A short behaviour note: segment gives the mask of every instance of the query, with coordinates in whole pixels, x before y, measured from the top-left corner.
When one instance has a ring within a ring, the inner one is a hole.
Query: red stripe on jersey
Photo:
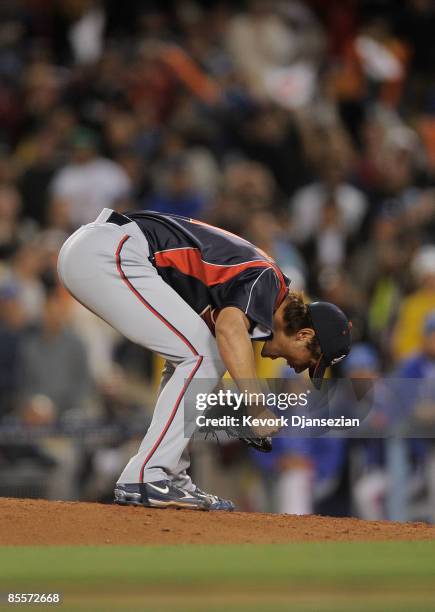
[[[196,278],[202,282],[207,286],[211,286],[229,281],[236,276],[247,269],[256,267],[258,268],[273,267],[272,264],[266,261],[258,260],[251,261],[229,266],[208,263],[202,260],[200,250],[193,247],[191,248],[183,248],[157,252],[155,254],[155,262],[158,267],[171,267],[175,268],[182,273]]]
[[[280,284],[280,290],[275,303],[275,310],[278,308],[288,293],[288,287],[285,281],[282,273],[273,258],[257,246],[253,245],[243,238],[231,232],[204,222],[190,218],[190,222],[194,224],[201,225],[213,229],[216,231],[237,239],[254,247],[257,252],[261,255],[270,263],[278,277]]]
[[[164,251],[155,252],[155,264],[159,267],[172,267],[184,274],[196,278],[202,282],[208,287],[228,281],[249,268],[265,268],[270,267],[275,271],[280,283],[280,290],[276,300],[275,309],[281,304],[288,291],[282,272],[276,264],[271,261],[260,260],[256,260],[228,266],[209,263],[202,260],[200,249],[193,247],[186,247],[178,249],[171,249]]]

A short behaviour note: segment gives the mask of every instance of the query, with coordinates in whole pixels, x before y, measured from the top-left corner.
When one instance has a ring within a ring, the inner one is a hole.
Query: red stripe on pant
[[[140,482],[143,483],[143,476],[145,467],[148,462],[160,444],[162,440],[170,426],[177,412],[180,403],[190,383],[200,366],[203,360],[203,356],[199,356],[198,360],[194,368],[185,383],[177,399],[173,409],[166,424],[164,429],[160,435],[158,439],[143,462],[140,473]]]
[[[148,310],[149,310],[187,345],[194,355],[198,357],[196,364],[184,385],[178,397],[167,422],[162,432],[145,459],[140,470],[140,477],[139,482],[142,483],[145,466],[155,452],[172,423],[182,399],[190,383],[200,366],[204,357],[200,355],[184,335],[178,330],[157,311],[151,306],[135,288],[127,278],[122,268],[121,261],[121,252],[124,245],[131,236],[125,235],[119,243],[116,253],[116,263],[119,274],[121,278],[127,286]]]

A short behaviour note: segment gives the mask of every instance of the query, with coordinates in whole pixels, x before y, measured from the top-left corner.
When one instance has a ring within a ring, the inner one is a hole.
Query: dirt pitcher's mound
[[[435,527],[420,523],[401,523],[376,522],[314,516],[299,517],[295,516],[252,513],[207,512],[184,510],[165,510],[86,503],[2,498],[0,502],[0,545],[149,544],[206,543],[277,543],[306,541],[405,540],[435,540]]]

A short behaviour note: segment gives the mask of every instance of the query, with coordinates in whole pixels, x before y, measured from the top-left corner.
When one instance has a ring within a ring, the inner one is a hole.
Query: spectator
[[[46,396],[53,402],[58,420],[75,413],[80,414],[91,391],[91,382],[86,353],[81,341],[66,325],[66,318],[62,302],[56,292],[52,291],[47,297],[41,326],[26,335],[22,342],[19,365],[22,381],[21,391],[26,398],[38,393]]]
[[[274,259],[278,264],[283,272],[293,281],[296,276],[299,280],[300,285],[303,280],[306,272],[305,265],[300,255],[294,246],[287,240],[285,235],[280,226],[279,219],[269,210],[258,210],[252,212],[246,225],[246,237],[254,244],[260,248]]]
[[[433,383],[435,372],[435,310],[431,310],[424,319],[420,337],[420,344],[415,352],[400,362],[395,373],[400,386],[400,402],[403,414],[409,428],[416,427],[418,431],[427,432],[429,439],[417,438],[411,438],[402,442],[404,459],[407,465],[407,472],[408,478],[406,482],[397,482],[395,486],[405,488],[405,494],[399,497],[407,507],[396,509],[401,515],[413,518],[410,507],[412,497],[423,490],[427,490],[428,500],[427,508],[423,516],[417,516],[426,520],[434,521],[433,503],[435,499],[435,461],[433,444],[430,438],[435,422],[435,401]]]
[[[360,451],[357,460],[353,452],[354,468],[357,474],[353,491],[353,501],[357,516],[367,520],[381,520],[386,518],[386,498],[388,483],[388,476],[385,463],[385,449],[384,440],[377,438],[357,441],[354,450]],[[358,407],[360,414],[364,415],[366,424],[370,432],[380,433],[385,432],[387,423],[387,416],[384,411],[386,403],[385,393],[380,382],[380,359],[373,347],[368,344],[360,343],[355,345],[355,351],[352,351],[352,358],[343,367],[345,374],[360,386],[365,385],[367,399],[360,400]]]
[[[194,189],[193,177],[185,159],[180,159],[171,161],[159,177],[160,187],[157,187],[146,202],[146,208],[157,212],[178,214],[183,216],[203,219],[205,215],[206,200]]]
[[[367,209],[367,202],[364,194],[346,181],[346,175],[349,171],[349,151],[346,138],[338,137],[336,133],[330,131],[325,134],[325,140],[316,163],[320,180],[302,188],[295,193],[291,201],[289,210],[292,238],[297,244],[315,250],[314,262],[320,269],[326,266],[340,267],[345,262],[349,241],[357,234]]]
[[[0,260],[10,259],[21,243],[30,240],[36,231],[35,225],[28,219],[20,219],[21,207],[21,200],[18,192],[13,185],[0,185]]]
[[[73,156],[71,162],[59,170],[53,179],[51,187],[52,201],[51,222],[60,228],[70,230],[95,219],[104,207],[116,207],[118,201],[128,196],[131,185],[130,181],[123,169],[117,164],[110,160],[97,155],[97,136],[88,129],[78,128],[73,135]]]
[[[396,360],[403,360],[417,350],[422,344],[424,320],[429,313],[435,309],[435,246],[424,246],[416,253],[412,262],[412,270],[416,284],[416,289],[402,301],[394,330],[393,341],[393,355]]]
[[[282,513],[302,515],[322,512],[322,506],[327,507],[327,515],[343,512],[343,506],[340,511],[340,503],[334,505],[333,498],[338,492],[345,466],[348,445],[346,439],[324,437],[320,434],[314,437],[309,434],[302,438],[295,438],[289,425],[288,431],[282,431],[275,440],[272,452],[268,455],[253,454],[253,459],[260,469],[267,492],[266,497],[275,500],[274,507],[265,509]],[[289,376],[286,391],[297,393],[306,389],[303,377],[296,378]],[[289,418],[294,411],[289,410],[286,414]]]
[[[268,78],[280,69],[287,68],[297,60],[318,60],[323,47],[323,33],[317,23],[314,15],[304,3],[295,1],[283,4],[270,2],[266,0],[252,0],[248,5],[248,10],[233,17],[229,24],[227,35],[227,47],[237,66],[244,75],[250,89],[256,97],[263,98],[271,93],[268,84]]]
[[[33,324],[37,322],[42,314],[45,296],[44,287],[40,276],[42,272],[44,263],[43,254],[40,243],[35,237],[32,241],[25,242],[15,251],[6,274],[16,285],[18,289],[18,297],[23,309],[28,323]]]
[[[18,299],[18,287],[11,283],[5,283],[0,286],[0,422],[8,414],[14,412],[18,405],[18,393],[22,383],[19,361],[19,352],[20,344],[26,325],[26,319],[21,305]]]
[[[21,161],[25,168],[19,179],[19,186],[23,202],[23,215],[35,220],[39,226],[45,226],[48,222],[47,216],[49,199],[49,186],[60,162],[59,158],[60,156],[57,149],[60,144],[60,140],[53,130],[46,128],[37,132],[29,146],[34,149],[34,155],[30,162],[22,160]]]

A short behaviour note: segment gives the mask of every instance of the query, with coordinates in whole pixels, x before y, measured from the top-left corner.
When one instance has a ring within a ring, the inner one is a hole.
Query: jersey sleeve
[[[214,287],[211,290],[216,306],[221,309],[230,306],[236,307],[243,311],[251,322],[252,326],[251,332],[258,326],[256,336],[268,336],[272,331],[273,315],[277,298],[280,290],[280,284],[276,274],[271,267],[261,268],[250,268],[228,282]]]

